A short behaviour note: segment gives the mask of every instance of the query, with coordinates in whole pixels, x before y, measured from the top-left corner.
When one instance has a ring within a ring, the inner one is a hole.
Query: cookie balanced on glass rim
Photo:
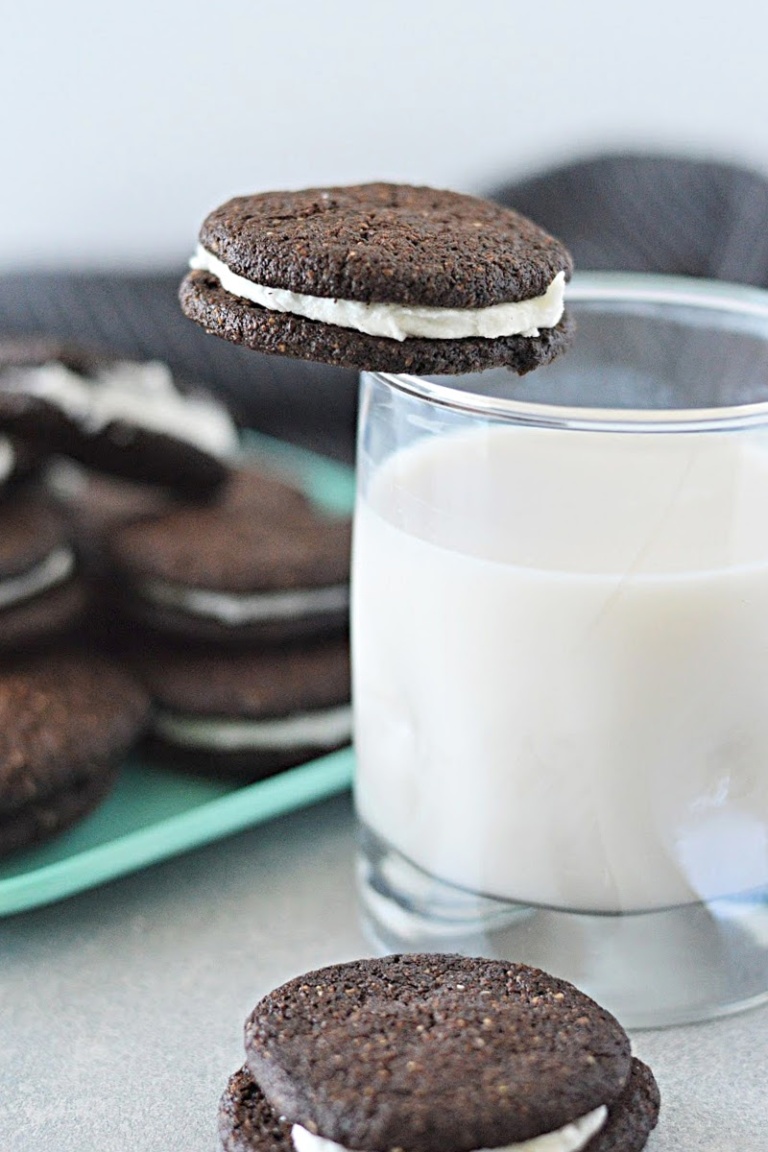
[[[331,966],[294,979],[263,998],[245,1023],[246,1065],[230,1079],[219,1109],[219,1139],[223,1152],[394,1152],[470,1152],[481,1149],[513,1152],[639,1152],[657,1121],[660,1096],[651,1070],[631,1055],[629,1039],[616,1019],[572,985],[526,965],[453,955],[395,955]]]
[[[185,314],[209,332],[254,350],[360,369],[419,374],[459,374],[502,365],[522,374],[550,361],[569,344],[570,326],[563,307],[564,286],[572,271],[572,261],[563,244],[511,209],[460,193],[406,185],[376,183],[236,197],[215,209],[202,224],[199,245],[179,294]]]

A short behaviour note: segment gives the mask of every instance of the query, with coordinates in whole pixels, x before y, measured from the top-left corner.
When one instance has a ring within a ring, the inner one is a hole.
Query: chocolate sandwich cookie
[[[14,661],[5,660],[0,666],[0,855],[48,839],[91,810],[108,792],[114,781],[120,762],[140,734],[148,713],[148,697],[132,677],[106,659],[95,654],[72,650],[51,652]]]
[[[350,521],[329,518],[313,510],[302,495],[280,482],[250,471],[241,473],[221,499],[205,506],[180,508],[152,517],[145,517],[118,528],[110,537],[109,546],[114,569],[123,582],[126,609],[158,629],[190,638],[222,643],[238,643],[256,638],[275,640],[337,631],[346,627],[349,601]]]
[[[569,342],[570,325],[563,312],[563,290],[573,266],[564,245],[513,210],[465,195],[422,187],[376,183],[367,185],[266,193],[232,199],[213,211],[202,224],[197,251],[179,293],[183,311],[209,332],[251,349],[361,369],[420,374],[457,374],[504,365],[521,374],[553,359]]]
[[[525,965],[460,956],[431,954],[395,956],[331,966],[296,978],[264,997],[245,1023],[246,1065],[254,1086],[243,1073],[231,1081],[220,1111],[221,1146],[229,1150],[249,1148],[243,1137],[254,1132],[251,1148],[260,1148],[264,1132],[276,1151],[288,1146],[276,1119],[291,1125],[291,1143],[296,1152],[328,1152],[327,1140],[342,1148],[382,1152],[398,1147],[411,1152],[470,1152],[475,1149],[508,1148],[548,1134],[550,1146],[574,1152],[626,1152],[642,1148],[658,1117],[659,1096],[651,1071],[632,1057],[627,1035],[612,1016],[570,984]]]
[[[130,664],[147,689],[154,703],[149,740],[153,751],[170,758],[174,764],[209,774],[255,780],[351,743],[351,724],[349,650],[345,640],[331,640],[308,647],[286,646],[272,650],[196,651],[188,646],[148,645],[137,651]]]
[[[47,495],[36,488],[27,487],[12,494],[0,503],[0,649],[20,647],[48,638],[74,625],[86,607],[87,593],[79,574],[77,557],[64,518]]]
[[[21,341],[0,342],[0,433],[12,432],[52,452],[72,457],[99,470],[145,482],[160,484],[193,495],[206,495],[224,480],[229,462],[237,450],[237,434],[232,420],[224,407],[204,392],[180,390],[166,365],[159,362],[135,363],[92,354],[41,340]]]

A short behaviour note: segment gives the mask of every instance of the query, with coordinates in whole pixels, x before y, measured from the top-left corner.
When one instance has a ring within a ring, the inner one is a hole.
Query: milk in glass
[[[356,513],[353,579],[353,648],[358,811],[365,824],[407,859],[444,881],[505,900],[572,910],[612,912],[661,908],[745,891],[768,883],[768,439],[759,431],[678,433],[593,432],[498,425],[429,438],[395,452],[373,473]]]

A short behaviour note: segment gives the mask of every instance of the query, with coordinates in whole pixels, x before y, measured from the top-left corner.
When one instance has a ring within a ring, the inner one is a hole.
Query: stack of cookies
[[[420,1152],[470,1152],[477,1149],[526,1149],[535,1152],[639,1152],[658,1120],[659,1094],[652,1070],[632,1055],[628,1036],[615,1018],[571,984],[523,964],[439,954],[413,955],[337,964],[296,978],[262,998],[245,1023],[245,1065],[231,1077],[218,1109],[221,1152],[344,1152],[348,1149]]]
[[[349,598],[350,522],[321,515],[295,487],[245,464],[233,469],[214,500],[202,505],[179,504],[151,514],[113,524],[105,534],[107,567],[122,614],[133,621],[131,636],[121,649],[155,701],[151,742],[155,751],[195,770],[253,780],[347,744],[351,737],[350,679],[347,631]]]
[[[38,842],[72,823],[104,797],[127,750],[142,737],[174,764],[251,780],[350,741],[348,641],[349,523],[323,517],[290,485],[239,461],[238,434],[226,409],[204,393],[180,388],[164,365],[128,363],[35,339],[0,342],[0,710],[5,718],[0,745],[0,853]]]

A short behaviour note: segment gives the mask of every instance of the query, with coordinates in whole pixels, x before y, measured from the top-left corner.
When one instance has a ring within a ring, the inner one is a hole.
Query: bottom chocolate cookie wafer
[[[218,1132],[221,1152],[296,1152],[291,1124],[275,1114],[246,1066],[231,1076],[219,1105]],[[659,1092],[651,1070],[637,1058],[633,1058],[629,1080],[621,1095],[609,1108],[602,1128],[581,1147],[582,1152],[640,1152],[657,1122],[659,1110]],[[560,1152],[564,1148],[575,1148],[573,1143],[555,1141],[551,1132],[545,1146],[539,1137],[516,1146],[522,1152]],[[505,1147],[505,1152],[514,1149],[513,1145]],[[331,1148],[326,1148],[326,1152],[336,1152]]]

